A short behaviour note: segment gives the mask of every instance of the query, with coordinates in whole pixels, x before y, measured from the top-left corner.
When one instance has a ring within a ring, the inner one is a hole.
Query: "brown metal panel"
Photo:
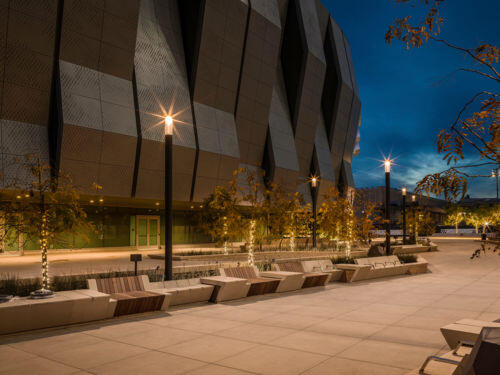
[[[269,119],[273,88],[276,75],[276,66],[279,54],[279,37],[282,29],[275,22],[279,22],[279,18],[272,18],[273,10],[277,15],[278,7],[276,0],[271,0],[266,3],[268,8],[259,7],[259,2],[254,3],[257,8],[252,7],[250,11],[249,22],[241,73],[238,100],[235,116],[240,152],[240,163],[249,165],[258,166],[262,165]]]

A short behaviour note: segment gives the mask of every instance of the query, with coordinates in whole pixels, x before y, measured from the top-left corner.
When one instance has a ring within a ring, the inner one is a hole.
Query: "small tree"
[[[224,249],[224,254],[228,255],[228,242],[232,241],[240,235],[242,230],[241,219],[241,215],[238,210],[238,199],[236,182],[233,180],[228,187],[224,186],[216,186],[213,193],[203,201],[203,209],[198,216],[198,220],[201,230],[212,237],[219,245],[223,245]]]
[[[355,192],[354,209],[356,216],[355,235],[357,239],[366,244],[373,238],[373,231],[375,228],[375,222],[380,221],[381,218],[378,204],[367,199],[364,193]]]
[[[246,174],[246,177],[243,182],[244,186],[242,190],[240,189],[243,196],[242,200],[242,204],[247,205],[248,228],[247,235],[249,248],[248,251],[248,262],[251,266],[255,264],[254,251],[256,243],[257,244],[261,245],[266,230],[265,225],[267,216],[266,213],[266,205],[265,203],[266,189],[263,183],[259,182],[259,176],[255,173],[247,173],[246,169],[243,168],[235,172],[235,180],[239,174]]]
[[[340,241],[344,242],[346,246],[347,255],[349,255],[351,245],[355,237],[355,228],[356,218],[354,214],[353,203],[351,197],[341,195],[338,190],[332,187],[324,196],[324,200],[319,210],[318,224],[321,235],[335,241],[337,250]]]
[[[410,235],[414,235],[415,243],[417,240],[419,235],[429,236],[435,233],[436,227],[436,222],[432,217],[431,213],[427,208],[417,207],[410,208],[410,212],[407,218],[407,224],[410,229]]]
[[[287,233],[290,238],[290,250],[293,251],[296,249],[295,240],[298,237],[308,236],[310,232],[309,224],[312,222],[310,205],[305,203],[303,197],[300,193],[296,192],[288,195],[287,204],[287,209],[284,214],[286,222]]]
[[[22,234],[23,241],[38,241],[40,245],[42,261],[42,289],[32,293],[33,297],[43,297],[52,295],[48,270],[47,250],[57,244],[65,244],[69,247],[73,244],[66,239],[75,232],[88,233],[94,231],[94,226],[87,221],[87,215],[80,203],[80,196],[77,189],[73,185],[69,176],[61,175],[57,178],[51,177],[50,166],[34,155],[27,155],[23,162],[19,162],[20,169],[25,171],[26,180],[21,182],[15,180],[7,184],[8,190],[14,191],[15,195],[12,199],[2,203],[1,209],[3,218],[0,224],[4,238],[12,234]]]
[[[474,226],[476,234],[477,233],[479,233],[479,228],[484,222],[484,218],[483,220],[480,210],[479,212],[479,208],[475,207],[476,208],[471,208],[467,210],[465,217],[465,221],[467,225],[471,225]]]
[[[446,212],[445,223],[447,225],[451,225],[455,226],[455,231],[457,235],[458,233],[458,227],[461,222],[465,220],[466,215],[464,209],[460,206],[456,204],[448,204],[446,208]]]

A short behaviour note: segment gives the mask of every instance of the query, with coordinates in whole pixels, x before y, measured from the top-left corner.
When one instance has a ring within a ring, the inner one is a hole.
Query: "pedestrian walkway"
[[[313,289],[279,295],[256,297],[227,303],[184,306],[175,310],[60,329],[0,338],[0,373],[22,374],[35,372],[41,374],[186,374],[221,375],[266,374],[346,375],[355,374],[386,375],[402,375],[419,366],[427,356],[448,350],[438,328],[463,318],[491,320],[500,318],[500,255],[489,253],[473,260],[469,258],[477,244],[471,241],[439,241],[440,252],[420,254],[430,262],[430,274],[398,277],[352,284],[332,283],[325,289]]]

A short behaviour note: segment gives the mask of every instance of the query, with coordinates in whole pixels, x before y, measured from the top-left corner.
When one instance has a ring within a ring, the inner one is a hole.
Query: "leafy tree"
[[[465,103],[455,119],[447,129],[443,129],[438,135],[437,150],[448,164],[448,168],[442,171],[427,175],[417,183],[416,191],[430,193],[437,195],[443,194],[446,200],[455,200],[466,195],[469,178],[491,177],[481,173],[479,169],[489,166],[498,168],[500,161],[500,134],[499,130],[500,122],[500,95],[493,91],[482,90],[474,95]],[[407,49],[420,47],[428,42],[434,43],[453,50],[458,54],[465,57],[470,64],[456,70],[466,72],[482,79],[486,79],[491,82],[500,83],[500,73],[497,67],[499,56],[499,47],[491,44],[481,44],[473,48],[466,48],[439,37],[444,21],[439,12],[439,8],[443,0],[421,0],[420,4],[426,8],[426,15],[422,20],[412,23],[411,15],[395,20],[386,33],[385,40],[389,44],[395,39],[403,42]],[[466,162],[462,165],[457,164],[472,157],[480,157],[481,162],[476,163]],[[413,5],[418,0],[396,0],[396,3],[407,3]]]
[[[465,210],[460,206],[456,204],[448,204],[446,208],[446,214],[445,221],[444,221],[446,225],[451,225],[455,226],[455,231],[458,235],[458,228],[459,224],[465,220],[466,216]]]
[[[199,213],[198,218],[199,226],[201,230],[216,240],[218,245],[224,245],[224,254],[228,254],[228,243],[233,241],[242,234],[241,214],[238,209],[239,200],[237,192],[237,181],[233,178],[228,187],[226,186],[217,186],[212,194],[203,201],[203,210]]]
[[[340,194],[338,190],[332,187],[324,196],[324,200],[318,211],[318,225],[321,236],[328,238],[336,243],[337,249],[339,242],[344,242],[348,253],[350,252],[350,248],[355,237],[355,227],[356,217],[354,213],[353,204],[351,197]]]
[[[479,207],[473,207],[475,208],[470,208],[466,211],[465,220],[466,224],[474,226],[476,234],[477,233],[479,233],[479,227],[485,222],[484,215],[484,214]]]
[[[286,211],[282,214],[285,218],[287,233],[290,238],[290,250],[295,251],[295,239],[298,237],[302,237],[309,236],[310,232],[310,225],[312,218],[311,208],[309,204],[306,205],[301,194],[297,192],[288,194],[287,205]]]
[[[373,230],[376,230],[375,223],[382,220],[380,213],[378,204],[367,199],[366,195],[362,192],[356,191],[354,199],[354,210],[356,215],[355,234],[356,238],[365,244],[369,243],[370,239],[374,237]]]
[[[72,244],[68,239],[77,231],[83,235],[95,231],[94,226],[87,219],[87,215],[80,203],[80,196],[77,189],[73,185],[70,177],[66,175],[60,175],[56,177],[51,177],[50,166],[38,157],[31,155],[26,155],[23,161],[18,161],[19,167],[25,179],[21,182],[15,179],[7,184],[7,189],[14,192],[14,197],[1,203],[2,219],[0,223],[1,232],[4,238],[14,235],[21,234],[24,242],[39,242],[41,251],[42,265],[42,289],[34,293],[34,296],[46,296],[51,295],[48,268],[47,250],[57,244],[66,244],[69,248]]]
[[[247,241],[249,246],[248,253],[248,262],[251,266],[255,264],[254,255],[255,244],[261,246],[267,230],[266,225],[266,220],[268,216],[266,213],[266,190],[265,185],[261,182],[258,174],[254,172],[249,172],[244,168],[243,168],[235,172],[235,179],[237,180],[237,175],[243,175],[244,178],[240,185],[240,192],[242,195],[242,205],[246,206],[247,224]]]
[[[435,233],[436,227],[436,222],[432,217],[431,213],[427,208],[419,207],[411,207],[407,216],[407,225],[409,229],[409,236],[414,238],[415,242],[417,241],[419,235],[429,236]]]
[[[498,224],[499,211],[500,207],[497,205],[491,207],[485,206],[479,207],[474,210],[479,220],[479,225],[482,226],[482,233],[486,233],[486,228],[489,226],[497,226]]]

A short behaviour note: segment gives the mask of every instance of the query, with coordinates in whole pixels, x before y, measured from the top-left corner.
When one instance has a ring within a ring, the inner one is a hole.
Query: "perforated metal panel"
[[[173,147],[173,183],[175,187],[173,194],[174,200],[189,201],[193,176],[194,162],[196,151],[196,144],[192,114],[179,18],[177,0],[142,0],[141,4],[135,52],[135,69],[142,141],[140,160],[137,181],[136,197],[143,198],[162,199],[164,188],[164,118],[168,113],[174,117]]]
[[[284,32],[285,36],[283,42],[281,59],[284,73],[285,84],[290,105],[291,116],[294,129],[295,141],[301,175],[304,179],[309,175],[314,146],[314,141],[320,108],[326,65],[320,28],[316,9],[315,2],[310,0],[290,0],[288,8],[286,26]]]

